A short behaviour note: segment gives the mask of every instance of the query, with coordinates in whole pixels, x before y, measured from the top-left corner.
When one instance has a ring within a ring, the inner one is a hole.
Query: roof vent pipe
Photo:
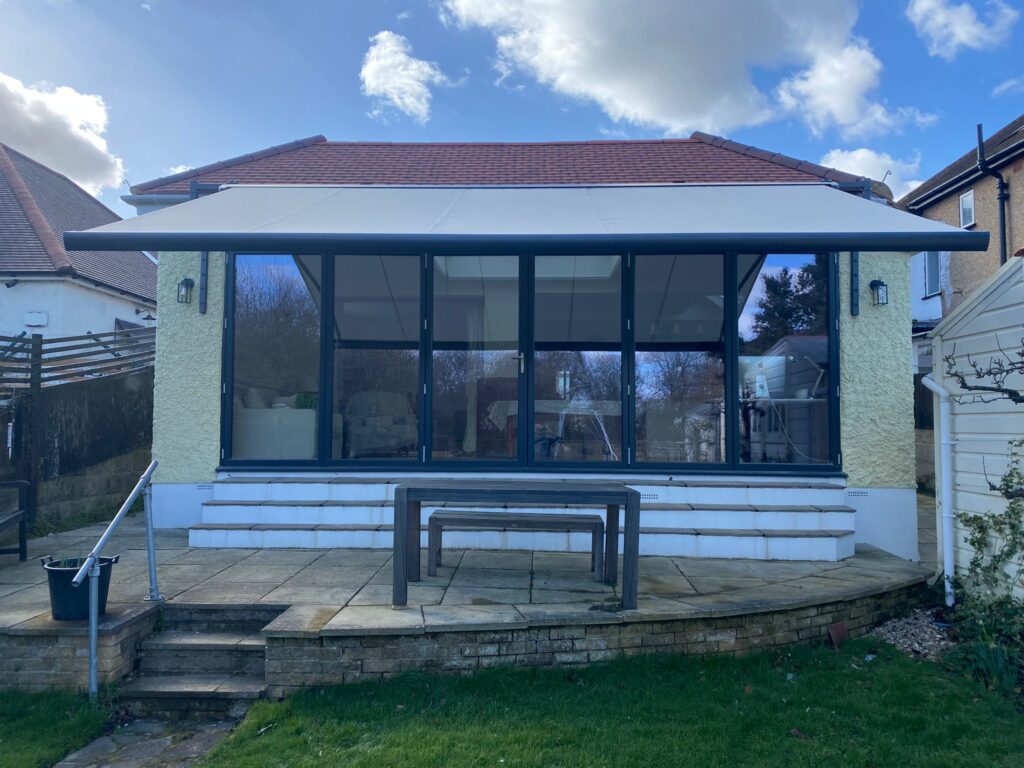
[[[982,124],[978,123],[977,128],[977,168],[980,173],[991,176],[997,180],[997,195],[999,214],[1000,266],[1007,262],[1006,226],[1005,217],[1006,203],[1009,198],[1008,186],[1001,173],[990,168],[986,160]]]

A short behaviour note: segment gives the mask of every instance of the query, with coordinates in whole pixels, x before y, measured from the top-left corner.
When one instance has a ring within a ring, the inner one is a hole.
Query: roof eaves
[[[74,267],[60,239],[49,226],[27,186],[8,155],[6,146],[0,143],[0,174],[4,175],[27,220],[34,231],[56,271],[61,272],[74,273]]]
[[[955,167],[977,151],[976,149],[967,152],[912,190],[899,201],[899,206],[909,211],[918,211],[947,196],[956,192],[984,175],[973,165],[941,182],[934,182],[949,173],[951,168]],[[1024,156],[1024,134],[1019,140],[987,158],[988,165],[997,169],[1019,156]]]
[[[148,181],[130,187],[130,191],[134,194],[143,193],[147,190],[156,188],[179,181],[196,178],[204,174],[272,156],[282,154],[318,143],[326,142],[326,137],[320,134],[266,148],[258,151],[237,156]]]

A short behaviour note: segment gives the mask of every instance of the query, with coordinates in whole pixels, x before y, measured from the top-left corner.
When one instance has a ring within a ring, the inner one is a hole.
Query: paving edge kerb
[[[571,666],[640,654],[666,652],[700,655],[741,655],[759,649],[820,641],[826,637],[829,625],[842,620],[853,636],[861,635],[880,622],[906,612],[920,602],[925,590],[925,580],[916,579],[865,595],[819,599],[813,605],[757,608],[748,607],[735,611],[709,611],[702,617],[690,612],[682,616],[607,617],[604,621],[575,622],[566,619],[540,624],[511,621],[504,626],[463,624],[457,628],[432,629],[408,627],[403,631],[364,633],[291,635],[267,634],[265,671],[269,695],[279,697],[307,687],[381,680],[412,670],[452,673],[466,673],[497,666]]]

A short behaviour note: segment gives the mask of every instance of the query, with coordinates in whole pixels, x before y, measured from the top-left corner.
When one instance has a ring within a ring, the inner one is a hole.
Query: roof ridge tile
[[[56,235],[48,223],[19,172],[8,155],[9,147],[0,143],[0,174],[4,175],[27,220],[34,231],[55,269],[59,272],[75,272],[74,267],[60,239]]]

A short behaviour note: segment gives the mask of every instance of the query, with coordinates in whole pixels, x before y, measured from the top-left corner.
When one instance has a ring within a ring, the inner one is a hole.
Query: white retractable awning
[[[76,250],[144,249],[151,250],[264,250],[356,252],[360,251],[421,252],[425,249],[480,253],[496,250],[543,252],[604,252],[649,249],[767,251],[881,250],[885,251],[980,250],[987,247],[988,233],[962,230],[865,199],[824,184],[694,185],[523,187],[297,186],[241,185],[145,215],[80,232],[65,232],[66,248]]]

